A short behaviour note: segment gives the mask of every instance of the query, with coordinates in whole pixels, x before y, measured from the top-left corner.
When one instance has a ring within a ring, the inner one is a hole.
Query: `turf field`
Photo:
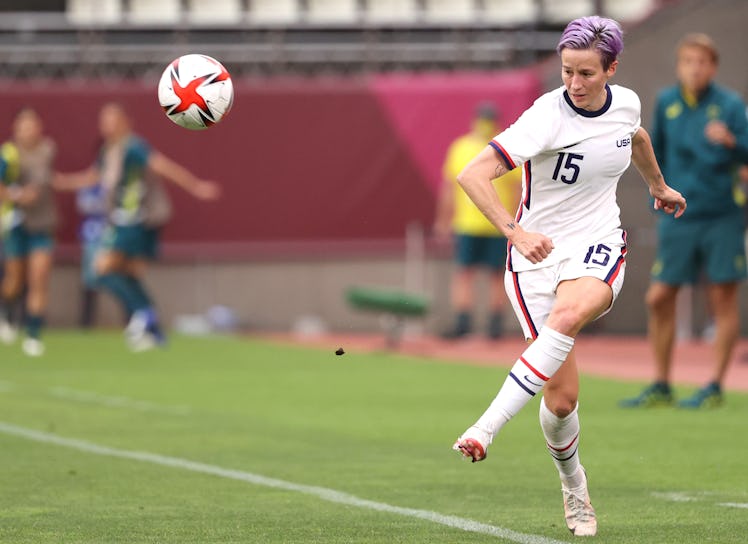
[[[38,360],[24,359],[18,347],[0,347],[0,538],[1,543],[209,543],[454,543],[519,542],[537,544],[574,541],[563,524],[560,486],[537,423],[537,399],[504,430],[483,464],[462,463],[450,447],[457,435],[479,415],[496,391],[506,371],[385,354],[333,354],[338,345],[324,351],[281,346],[254,340],[223,338],[173,338],[168,350],[137,355],[127,353],[118,334],[49,333],[46,356]],[[584,377],[582,399],[582,459],[588,471],[593,502],[599,513],[599,543],[744,543],[748,537],[747,394],[727,394],[727,406],[715,411],[694,413],[674,410],[620,411],[614,401],[632,392],[632,385]]]

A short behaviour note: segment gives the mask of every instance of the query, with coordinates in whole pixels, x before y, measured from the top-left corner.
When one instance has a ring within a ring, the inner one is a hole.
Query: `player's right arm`
[[[159,152],[153,151],[148,157],[147,165],[157,174],[171,181],[185,190],[197,198],[203,200],[214,200],[220,197],[220,187],[216,182],[199,179],[187,169]]]
[[[493,147],[489,145],[470,162],[457,177],[458,182],[465,192],[488,219],[510,242],[519,252],[533,264],[540,262],[548,256],[554,247],[551,239],[539,233],[525,231],[502,205],[494,186],[492,180],[505,174],[510,170],[505,163],[503,159]]]
[[[80,172],[66,173],[55,172],[52,181],[52,186],[55,190],[62,191],[76,191],[84,188],[91,187],[97,184],[100,178],[99,168],[94,166]]]

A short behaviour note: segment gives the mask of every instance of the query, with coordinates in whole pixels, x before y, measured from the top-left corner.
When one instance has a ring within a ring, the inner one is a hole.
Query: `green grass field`
[[[137,355],[126,353],[119,334],[49,333],[46,356],[38,360],[24,359],[18,347],[0,347],[0,543],[209,543],[450,543],[521,542],[537,544],[574,540],[564,526],[559,481],[537,424],[537,399],[506,427],[482,464],[462,463],[450,448],[456,436],[482,412],[504,378],[506,371],[383,354],[334,355],[335,345],[324,351],[287,347],[248,339],[175,337],[167,350]],[[582,460],[589,474],[592,499],[599,515],[598,543],[745,543],[748,538],[748,444],[746,419],[748,395],[728,393],[726,407],[708,412],[618,410],[614,402],[636,390],[634,385],[584,377],[582,387]],[[469,519],[497,530],[478,533],[464,530]],[[457,528],[437,522],[457,519]],[[132,452],[145,452],[166,457],[150,457]],[[388,512],[381,505],[400,508]]]

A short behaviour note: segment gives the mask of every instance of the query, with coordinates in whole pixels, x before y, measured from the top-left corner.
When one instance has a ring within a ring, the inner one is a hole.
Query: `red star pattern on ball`
[[[174,73],[171,74],[172,84],[174,92],[180,101],[172,111],[172,113],[180,113],[186,111],[190,106],[194,104],[206,115],[210,115],[210,111],[203,97],[196,91],[208,78],[208,76],[199,77],[191,81],[185,87],[181,86]]]

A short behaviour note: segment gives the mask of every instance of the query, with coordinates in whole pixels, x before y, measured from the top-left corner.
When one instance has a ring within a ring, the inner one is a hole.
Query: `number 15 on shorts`
[[[586,264],[591,264],[603,267],[609,263],[611,254],[612,248],[604,244],[600,243],[600,244],[590,246],[583,261]]]

